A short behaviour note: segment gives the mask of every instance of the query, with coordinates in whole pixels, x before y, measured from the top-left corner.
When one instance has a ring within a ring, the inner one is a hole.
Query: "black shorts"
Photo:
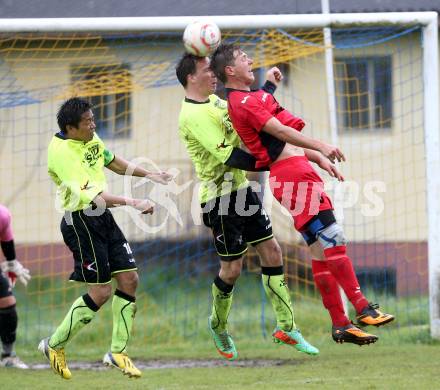
[[[73,281],[78,281],[93,284],[103,284],[111,282],[112,276],[116,273],[135,270],[137,269],[134,257],[127,241],[114,219],[110,211],[107,208],[101,216],[88,216],[85,211],[67,212],[61,222],[61,230],[64,241],[73,254],[74,260],[74,270],[69,279]]]
[[[214,238],[215,247],[219,256],[225,261],[231,261],[241,258],[247,250],[247,244],[256,245],[273,237],[271,222],[255,192],[249,187],[242,189],[212,200],[206,204],[202,204],[203,212],[203,221],[206,226],[211,228]]]
[[[0,270],[0,298],[4,298],[13,295],[11,286],[10,285],[9,280]]]

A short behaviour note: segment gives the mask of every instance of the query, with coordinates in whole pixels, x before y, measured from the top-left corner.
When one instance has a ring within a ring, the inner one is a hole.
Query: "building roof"
[[[0,5],[0,18],[42,18],[65,17],[102,17],[157,16],[197,16],[201,15],[290,14],[321,13],[321,0],[226,0],[214,2],[203,0],[77,0],[34,0],[30,2],[26,0],[1,0]],[[329,0],[331,13],[364,12],[440,11],[440,0],[434,0],[344,0]]]

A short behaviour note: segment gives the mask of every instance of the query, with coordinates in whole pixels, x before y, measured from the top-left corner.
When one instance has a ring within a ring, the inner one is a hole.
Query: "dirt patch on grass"
[[[272,367],[286,365],[297,365],[301,362],[293,360],[272,359],[274,360],[258,359],[244,359],[231,362],[216,359],[208,360],[200,360],[184,359],[182,360],[155,360],[143,361],[135,360],[136,365],[140,370],[157,369],[184,368],[196,368],[227,367],[237,367],[244,368],[249,367],[253,368],[258,367]],[[99,371],[109,369],[101,362],[69,362],[69,369],[90,370]],[[50,369],[49,364],[29,364],[30,368],[37,370]]]

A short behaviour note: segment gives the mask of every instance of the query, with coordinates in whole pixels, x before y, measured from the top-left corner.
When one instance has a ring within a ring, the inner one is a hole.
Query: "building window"
[[[82,96],[92,103],[95,120],[97,133],[102,138],[110,139],[113,138],[130,138],[131,130],[132,80],[128,65],[84,65],[82,66],[75,66],[71,68],[73,91],[77,96]]]
[[[391,129],[392,125],[392,77],[391,56],[382,56],[380,57],[338,58],[336,61],[336,79],[338,102],[339,123],[341,127],[347,130],[356,129]]]

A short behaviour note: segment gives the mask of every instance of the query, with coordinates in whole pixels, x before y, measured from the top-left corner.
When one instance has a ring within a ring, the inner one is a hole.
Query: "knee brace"
[[[347,243],[342,227],[336,222],[324,228],[316,233],[316,237],[321,244],[324,250],[338,246],[345,246]]]
[[[304,239],[309,246],[318,241],[318,233],[322,231],[335,223],[336,223],[336,219],[332,210],[325,210],[320,212],[309,221],[305,228],[301,233]]]

